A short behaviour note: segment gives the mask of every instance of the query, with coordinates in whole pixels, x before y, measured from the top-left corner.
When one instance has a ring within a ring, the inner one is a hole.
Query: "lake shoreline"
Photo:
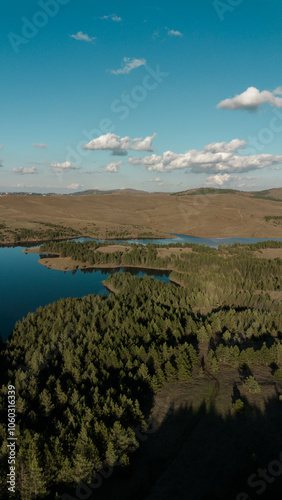
[[[99,269],[121,269],[128,268],[143,269],[154,271],[165,271],[170,272],[174,269],[163,268],[159,267],[147,267],[144,265],[121,264],[119,265],[112,263],[105,263],[92,265],[89,263],[82,263],[78,261],[75,261],[69,257],[62,258],[57,256],[54,258],[50,257],[46,259],[40,259],[38,262],[49,269],[60,271],[72,271],[83,270],[83,271]]]
[[[86,271],[92,269],[112,269],[135,268],[143,268],[148,270],[157,271],[157,270],[170,272],[174,269],[163,268],[159,268],[147,267],[145,265],[139,266],[127,264],[118,265],[113,263],[105,263],[96,264],[84,263],[71,259],[71,257],[60,257],[58,253],[50,253],[50,257],[39,259],[38,263],[50,269],[60,271],[69,271],[84,270]],[[26,254],[45,254],[40,249],[40,247],[29,249],[23,249],[22,252]]]
[[[17,242],[8,241],[4,243],[0,243],[0,248],[14,248],[27,246],[27,247],[35,245],[40,245],[45,243],[71,241],[76,240],[82,238],[88,238],[94,241],[119,241],[138,240],[142,241],[143,240],[156,240],[175,239],[178,237],[171,233],[167,233],[167,236],[147,236],[143,237],[133,236],[132,235],[127,238],[122,237],[118,237],[108,238],[109,237],[101,238],[97,238],[92,236],[84,235],[79,235],[72,237],[65,237],[55,238],[51,240],[49,239],[37,239],[25,240]],[[190,236],[188,235],[182,235],[185,236]]]
[[[106,263],[97,263],[93,264],[76,260],[71,257],[61,257],[58,252],[41,251],[40,247],[30,248],[30,249],[25,248],[21,250],[25,254],[40,254],[41,258],[37,262],[48,269],[65,272],[81,270],[84,271],[99,269],[124,269],[128,268],[133,269],[144,269],[153,271],[172,272],[179,272],[176,268],[168,263],[168,267],[154,267],[143,264],[138,265],[134,264],[114,263],[110,262]],[[188,247],[186,248],[174,248],[172,247],[168,249],[164,248],[158,248],[159,253],[158,257],[163,258],[171,254],[182,255],[186,253],[193,253],[193,249]],[[255,257],[260,258],[273,259],[278,257],[282,259],[282,249],[268,249],[255,252]],[[101,251],[104,250],[108,253],[113,253],[116,249],[116,245],[104,247],[102,247]],[[173,280],[176,284],[182,286],[182,283],[177,280],[178,279]],[[130,247],[122,246],[122,250],[128,251]]]

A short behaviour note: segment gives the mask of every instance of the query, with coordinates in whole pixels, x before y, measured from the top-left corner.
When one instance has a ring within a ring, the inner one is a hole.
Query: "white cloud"
[[[62,172],[67,172],[73,170],[79,170],[82,168],[80,167],[71,166],[73,165],[68,161],[61,163],[51,163],[51,165],[53,172],[64,173]]]
[[[14,168],[12,169],[14,173],[18,174],[19,175],[31,175],[38,174],[39,172],[39,171],[34,165],[33,167],[23,168],[25,167]]]
[[[258,188],[258,185],[254,183],[250,184],[246,183],[242,182],[244,183],[239,183],[235,186],[232,187],[232,189],[245,189],[245,190],[247,189]]]
[[[217,174],[213,176],[209,176],[206,181],[206,185],[219,186],[221,186],[226,183],[232,186],[232,188],[253,187],[256,185],[254,184],[248,184],[244,181],[254,180],[258,180],[261,178],[258,176],[245,176],[225,174]]]
[[[71,35],[69,36],[77,40],[83,40],[81,41],[91,42],[97,39],[97,37],[89,37],[89,35],[87,34],[85,34],[81,31],[78,32],[78,33],[74,35]]]
[[[106,15],[101,17],[100,19],[103,20],[111,20],[115,22],[122,22],[122,18],[116,15],[117,14],[112,14],[110,15]]]
[[[282,97],[277,97],[277,95],[282,95],[282,87],[279,87],[272,92],[270,91],[264,90],[260,92],[256,87],[250,87],[241,94],[229,99],[226,99],[220,102],[216,108],[234,110],[243,109],[251,111],[257,110],[261,106],[266,103],[267,103],[274,107],[278,108],[282,108]]]
[[[183,35],[184,34],[177,30],[172,30],[174,29],[168,31],[168,35],[171,36],[182,37]]]
[[[110,70],[111,73],[115,75],[122,74],[127,74],[131,72],[132,70],[137,68],[141,66],[146,66],[147,62],[146,63],[146,59],[140,59],[124,57],[123,60],[123,67],[117,70]]]
[[[152,144],[153,140],[156,136],[155,132],[152,136],[146,137],[143,141],[142,138],[131,139],[127,136],[122,138],[117,135],[112,133],[108,133],[90,141],[89,143],[83,146],[83,149],[96,150],[110,150],[115,155],[123,155],[127,150],[144,151],[153,151]]]
[[[151,182],[156,183],[160,186],[164,185],[163,184],[163,179],[161,177],[157,177],[154,179],[149,179],[148,182]]]
[[[45,143],[33,143],[32,146],[38,148],[46,148],[47,146],[47,144]]]
[[[209,176],[207,179],[206,184],[210,185],[214,185],[221,186],[230,180],[232,176],[229,174],[215,174],[217,175]]]
[[[104,172],[118,173],[120,165],[122,165],[123,162],[121,161],[117,162],[112,162],[103,169]]]
[[[81,188],[85,187],[85,185],[83,185],[76,183],[72,183],[74,184],[70,184],[70,185],[66,187],[69,189],[75,190]]]
[[[208,144],[202,151],[194,150],[190,150],[183,154],[180,154],[169,151],[164,152],[163,155],[153,155],[142,158],[129,158],[128,162],[133,165],[144,165],[148,171],[153,171],[164,172],[182,169],[189,169],[195,173],[217,174],[246,172],[271,166],[282,164],[282,155],[263,154],[246,156],[241,156],[237,153],[248,144],[245,140],[234,139],[229,143],[224,142]]]

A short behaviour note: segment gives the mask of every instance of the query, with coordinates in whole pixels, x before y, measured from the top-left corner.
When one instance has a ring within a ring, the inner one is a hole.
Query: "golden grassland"
[[[267,259],[273,259],[278,258],[282,259],[282,248],[265,248],[267,249],[262,249],[258,251],[255,252],[255,256],[258,258]]]
[[[121,192],[117,194],[89,195],[74,196],[66,195],[39,196],[35,195],[0,195],[0,224],[4,223],[7,227],[1,232],[5,234],[5,243],[13,242],[13,231],[20,229],[46,230],[44,224],[49,223],[78,231],[81,235],[102,238],[120,237],[126,239],[130,237],[164,237],[172,233],[176,233],[202,237],[235,237],[282,238],[282,224],[276,220],[266,220],[265,216],[278,217],[282,216],[282,202],[270,199],[256,198],[253,193],[239,192],[220,194],[201,194],[192,196],[188,194],[174,195],[162,193],[158,194],[134,194]],[[272,197],[276,196],[276,200],[282,198],[282,188],[270,191]]]

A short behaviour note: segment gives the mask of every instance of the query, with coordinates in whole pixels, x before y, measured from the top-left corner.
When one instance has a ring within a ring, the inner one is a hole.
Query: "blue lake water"
[[[248,244],[271,240],[272,241],[282,241],[282,239],[276,238],[243,238],[239,237],[219,238],[205,238],[195,237],[187,235],[177,234],[173,234],[174,238],[160,239],[144,239],[140,240],[136,239],[126,240],[112,240],[113,242],[124,243],[140,243],[145,245],[149,243],[165,244],[174,243],[192,243],[200,245],[204,245],[212,247],[217,247],[220,245],[232,245],[235,243]],[[78,238],[73,241],[85,242],[83,241],[93,241],[92,238]],[[96,239],[94,241],[105,241]]]
[[[50,269],[38,264],[39,254],[23,254],[23,247],[5,247],[0,249],[0,332],[4,341],[9,336],[17,320],[20,320],[30,312],[34,312],[39,306],[44,306],[61,298],[74,297],[81,297],[91,293],[108,295],[108,292],[102,283],[111,273],[126,270],[138,276],[151,275],[157,279],[169,282],[169,271],[157,271],[126,269],[96,270],[71,272],[73,271],[63,272]],[[266,240],[262,239],[233,238],[213,239],[198,238],[182,235],[175,235],[177,238],[161,240],[156,239],[138,240],[129,240],[129,243],[158,243],[167,244],[172,242],[204,244],[208,246],[216,247],[220,244],[251,243]],[[78,241],[86,241],[91,239],[82,238]]]
[[[61,298],[74,297],[81,297],[92,293],[101,295],[102,293],[107,296],[109,293],[102,283],[111,273],[122,271],[118,269],[79,271],[74,272],[71,271],[65,272],[49,269],[43,266],[38,263],[39,258],[39,254],[25,254],[22,250],[26,247],[6,248],[0,248],[0,330],[3,340],[6,340],[13,328],[17,320],[20,320],[30,312],[34,312],[39,306],[44,306]],[[139,276],[151,275],[158,279],[169,282],[169,271],[162,272],[146,270],[145,273],[140,270],[123,268],[127,271]]]

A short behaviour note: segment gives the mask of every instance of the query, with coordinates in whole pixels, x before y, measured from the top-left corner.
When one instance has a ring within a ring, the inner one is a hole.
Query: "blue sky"
[[[282,151],[281,146],[282,127],[281,24],[282,4],[276,0],[257,0],[145,1],[139,4],[129,1],[96,2],[89,0],[47,0],[23,2],[19,0],[4,0],[1,6],[0,29],[1,71],[0,191],[73,192],[92,188],[111,189],[128,187],[150,191],[176,191],[203,186],[228,187],[254,190],[281,186]]]

